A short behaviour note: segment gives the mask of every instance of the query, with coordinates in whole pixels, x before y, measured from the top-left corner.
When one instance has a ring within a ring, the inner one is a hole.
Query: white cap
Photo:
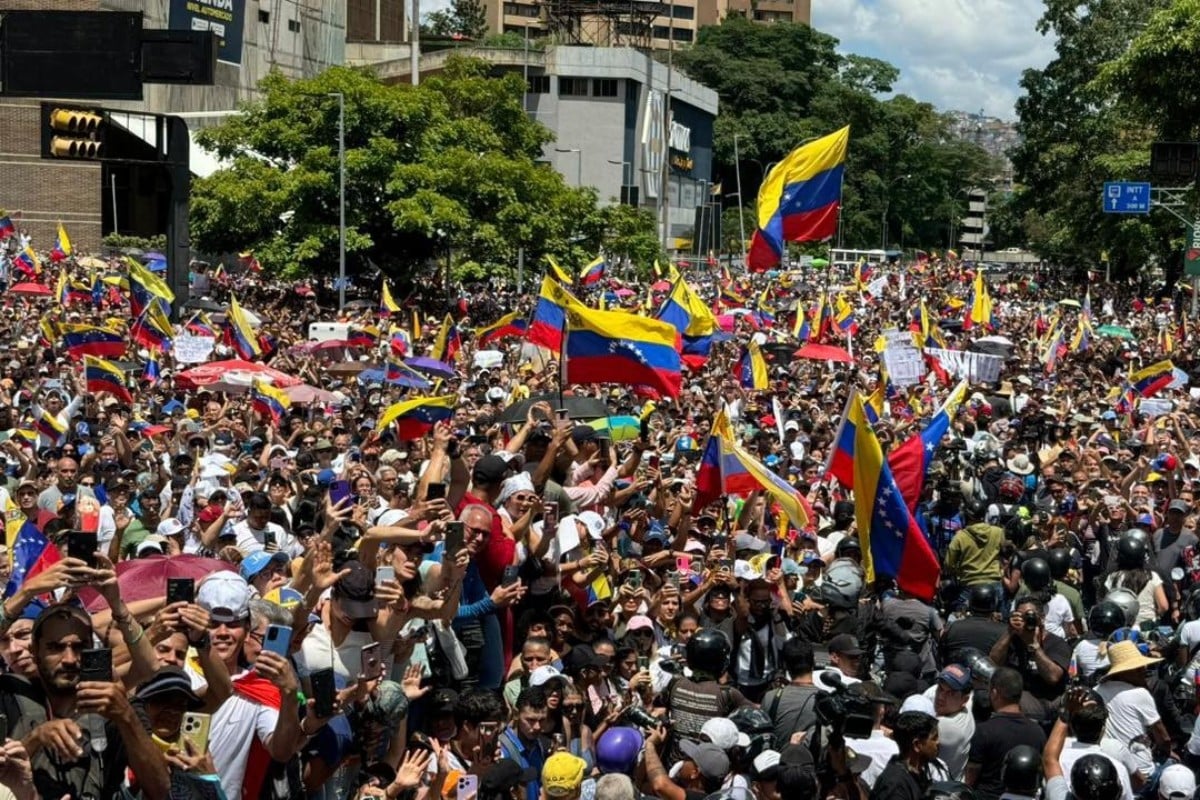
[[[583,511],[577,515],[579,521],[583,522],[587,528],[590,535],[595,539],[600,539],[606,527],[607,527],[603,517],[599,514],[593,511]]]
[[[760,775],[772,767],[778,766],[780,762],[780,753],[774,750],[765,750],[755,757],[752,764],[754,772]]]
[[[735,723],[725,717],[715,717],[706,721],[701,728],[700,735],[706,736],[708,740],[723,750],[727,751],[735,747],[749,747],[750,739],[746,734],[739,731]]]
[[[136,556],[140,557],[143,555],[152,553],[161,554],[165,554],[165,539],[160,535],[153,534],[146,537],[143,541],[139,543],[136,549]]]
[[[784,428],[785,431],[789,431],[794,430],[798,431],[800,427],[798,422],[795,420],[790,420],[785,423]]]
[[[408,516],[406,511],[399,509],[389,509],[381,514],[376,521],[377,525],[383,527],[395,526],[402,520]]]
[[[900,708],[900,713],[909,712],[921,712],[933,717],[937,717],[933,701],[921,694],[914,694],[905,699]]]
[[[736,579],[749,581],[758,580],[763,577],[763,573],[752,566],[749,561],[739,559],[735,561],[733,574]]]
[[[182,533],[186,526],[178,519],[173,517],[169,517],[161,520],[156,529],[156,534],[161,537],[173,536]]]
[[[557,669],[550,665],[545,665],[535,669],[529,675],[529,686],[540,686],[555,678],[562,677],[562,673]]]
[[[195,602],[209,611],[213,620],[217,622],[233,622],[247,618],[249,613],[250,588],[245,579],[235,572],[221,571],[213,574],[204,579],[197,589]]]
[[[506,398],[507,394],[503,388],[498,386],[496,386],[489,389],[486,394],[486,398],[490,401],[497,402],[502,401]]]
[[[1197,787],[1195,774],[1187,767],[1181,764],[1174,764],[1165,768],[1160,776],[1158,785],[1159,797],[1165,800],[1192,800]]]

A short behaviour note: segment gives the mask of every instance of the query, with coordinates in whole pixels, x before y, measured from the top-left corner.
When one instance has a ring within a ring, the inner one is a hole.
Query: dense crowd
[[[976,283],[971,264],[928,260],[877,266],[869,288],[861,267],[744,275],[702,262],[660,281],[607,276],[580,298],[653,315],[675,280],[687,281],[722,321],[706,359],[689,361],[677,399],[622,385],[559,386],[557,358],[514,336],[482,345],[472,333],[536,299],[500,282],[396,297],[401,310],[382,317],[376,290],[340,314],[329,306],[330,288],[196,268],[193,292],[213,313],[184,309],[173,335],[217,335],[211,361],[237,358],[237,342],[220,334],[231,293],[255,315],[262,362],[314,390],[276,416],[257,406],[247,385],[195,383],[173,355],[131,342],[123,362],[131,401],[94,390],[60,333],[74,323],[129,330],[123,262],[103,265],[113,279],[92,297],[5,295],[0,325],[0,503],[7,511],[6,593],[0,609],[0,798],[389,798],[469,800],[896,798],[1192,799],[1200,757],[1196,688],[1200,656],[1200,407],[1189,387],[1198,330],[1182,317],[1187,297],[1149,282],[1071,284],[1049,271],[988,274],[993,320],[962,329]],[[895,386],[882,375],[881,333],[912,328],[930,345],[965,351],[981,338],[1003,336],[1000,380],[972,386],[931,454],[914,515],[942,567],[937,596],[916,597],[870,566],[873,531],[859,531],[853,494],[826,471],[848,396],[887,388],[875,432],[887,450],[920,433],[956,381],[934,369],[912,386]],[[765,491],[695,502],[707,434],[723,408],[741,448],[795,489],[812,517],[799,527]],[[433,390],[415,389],[383,368],[388,360],[429,354],[448,313],[463,344]],[[413,438],[379,420],[396,401],[433,393],[458,396],[452,415]],[[807,338],[852,351],[851,364],[794,357],[801,314]],[[93,285],[98,271],[72,259],[45,265],[44,284]],[[766,354],[769,385],[748,390],[738,368],[751,340]],[[1169,358],[1173,380],[1137,397],[1128,376]],[[372,334],[320,347],[305,343],[314,322]],[[823,294],[853,312],[853,326],[809,313]],[[1081,314],[1091,333],[1072,341]]]

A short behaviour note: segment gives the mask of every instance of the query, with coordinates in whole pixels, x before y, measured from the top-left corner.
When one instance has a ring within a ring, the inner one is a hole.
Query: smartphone
[[[474,800],[478,793],[478,786],[479,780],[477,775],[469,774],[459,776],[457,787],[456,800]]]
[[[676,570],[681,573],[692,571],[692,559],[688,557],[678,557],[676,560]]]
[[[264,541],[264,548],[269,547],[276,547],[277,543],[276,534],[272,531],[268,529],[263,533]]]
[[[649,671],[650,662],[649,657],[645,656],[637,656],[637,666],[639,671]]]
[[[447,554],[452,557],[460,551],[464,545],[465,534],[464,523],[460,521],[453,521],[446,524],[444,555]]]
[[[314,703],[314,713],[316,717],[324,718],[331,717],[334,711],[335,697],[335,680],[333,668],[324,668],[311,673],[310,677],[312,696]]]
[[[85,561],[88,567],[93,568],[97,567],[96,552],[98,546],[97,535],[83,531],[70,531],[67,535],[67,556]]]
[[[543,531],[556,529],[559,517],[559,507],[557,501],[549,501],[543,503]]]
[[[361,647],[361,672],[369,681],[376,677],[380,667],[379,654],[380,645],[377,641]]]
[[[500,730],[500,726],[498,722],[492,721],[485,721],[479,723],[478,727],[479,731],[480,745],[481,752],[491,753],[495,747],[495,742]]]
[[[681,580],[679,571],[668,571],[666,574],[666,581],[677,590],[680,588]]]
[[[446,495],[446,485],[441,482],[432,482],[426,487],[425,501],[439,500],[444,499]]]
[[[689,565],[688,570],[694,574],[698,575],[702,573],[703,569],[703,560],[696,557],[689,558]]]
[[[728,542],[728,537],[723,534],[714,534],[712,537],[712,549],[720,549],[724,550]]]
[[[565,735],[560,732],[556,732],[552,734],[552,751],[564,751],[566,747]]]
[[[4,714],[0,714],[0,742],[8,741],[9,736],[9,732],[7,716]]]
[[[375,581],[375,585],[379,586],[386,582],[395,580],[396,575],[394,567],[388,566],[381,566],[376,568]]]
[[[274,653],[282,657],[287,658],[292,636],[292,628],[285,626],[272,624],[268,626],[262,646],[263,650]]]
[[[287,458],[282,457],[275,457],[270,460],[269,465],[270,469],[274,471],[282,470],[286,465]]]
[[[331,504],[335,506],[351,496],[351,486],[349,480],[335,480],[330,485],[329,491]]]
[[[166,601],[168,605],[179,602],[193,603],[195,595],[195,580],[192,578],[167,578]]]
[[[79,681],[104,682],[113,682],[112,650],[108,648],[98,648],[96,649],[86,649],[81,652],[79,677]]]
[[[519,575],[520,569],[518,566],[510,565],[504,568],[501,585],[507,587],[518,583],[520,579]]]
[[[569,419],[569,413],[568,409],[564,408],[556,409],[556,415],[557,419],[561,421],[565,421]]]
[[[656,452],[650,456],[648,464],[651,469],[658,470],[660,467],[661,462],[661,458],[660,454]]]
[[[643,577],[640,569],[631,569],[626,577],[625,583],[633,589],[640,589],[643,585]]]
[[[185,752],[184,742],[191,742],[196,753],[201,754],[207,752],[211,718],[210,714],[195,712],[185,712],[180,730],[179,743],[179,748]]]

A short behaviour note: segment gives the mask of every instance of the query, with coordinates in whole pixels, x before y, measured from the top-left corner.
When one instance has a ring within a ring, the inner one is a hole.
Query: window
[[[506,2],[503,5],[503,10],[505,15],[516,16],[530,18],[536,18],[539,14],[539,10],[538,6],[528,3]]]
[[[654,39],[667,39],[670,35],[670,29],[666,26],[656,25],[653,26],[652,35]]]
[[[288,21],[288,27],[289,31],[294,32],[299,32],[301,28],[300,21],[292,19]]]
[[[586,97],[588,94],[588,87],[589,81],[585,78],[577,78],[559,77],[559,96],[575,96]]]
[[[258,21],[264,24],[268,24],[270,20],[270,12],[266,10],[258,9]]]
[[[614,98],[618,96],[618,81],[615,79],[593,79],[593,96]]]
[[[688,42],[692,42],[694,34],[692,30],[684,28],[672,28],[673,37],[675,41]]]
[[[672,15],[674,19],[690,20],[694,19],[695,11],[693,7],[681,5],[674,5],[672,8]]]
[[[549,76],[543,75],[531,75],[528,79],[528,93],[537,94],[548,94],[550,91],[550,80]]]

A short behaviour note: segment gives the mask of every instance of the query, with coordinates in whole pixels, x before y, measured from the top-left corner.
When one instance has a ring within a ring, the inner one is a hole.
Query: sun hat
[[[1161,662],[1161,658],[1145,656],[1140,651],[1135,641],[1127,640],[1108,645],[1107,650],[1110,666],[1104,679],[1109,679],[1117,674],[1143,668]]]

